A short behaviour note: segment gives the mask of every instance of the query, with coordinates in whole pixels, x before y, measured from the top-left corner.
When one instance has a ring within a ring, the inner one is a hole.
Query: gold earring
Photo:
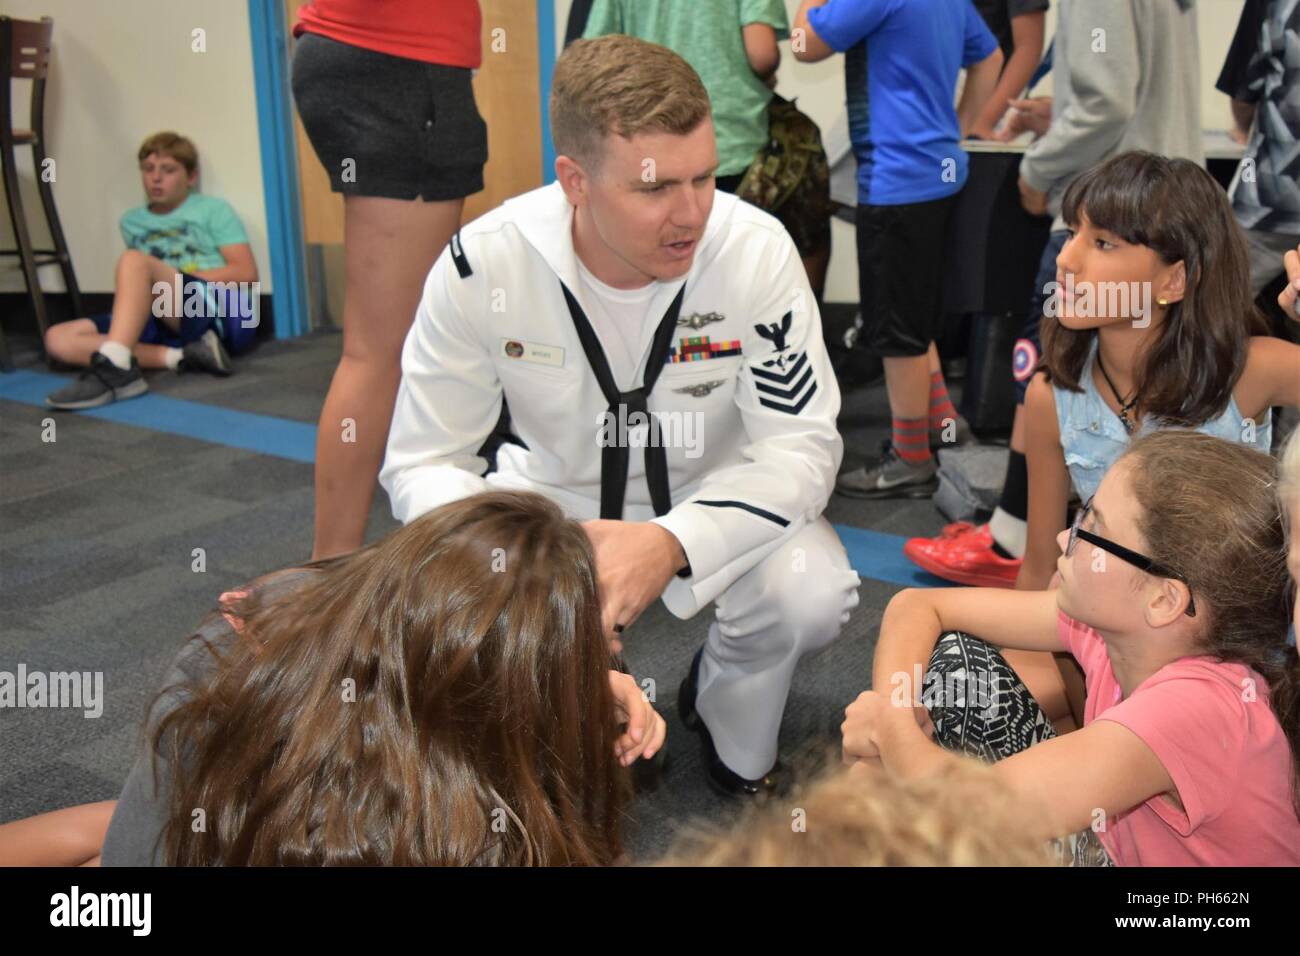
[[[1167,306],[1169,303],[1167,299],[1163,298],[1158,298],[1157,301],[1159,305],[1163,306]]]

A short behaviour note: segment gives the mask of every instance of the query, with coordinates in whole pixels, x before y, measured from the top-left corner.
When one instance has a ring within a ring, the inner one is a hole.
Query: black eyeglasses
[[[1082,539],[1121,559],[1147,573],[1162,577],[1178,580],[1185,584],[1189,591],[1189,602],[1186,612],[1189,617],[1194,617],[1196,613],[1194,601],[1190,587],[1184,576],[1149,558],[1093,533],[1082,529],[1081,524],[1092,510],[1092,500],[1091,496],[1077,512],[1071,527],[1065,553],[1066,557],[1072,556],[1078,539]]]

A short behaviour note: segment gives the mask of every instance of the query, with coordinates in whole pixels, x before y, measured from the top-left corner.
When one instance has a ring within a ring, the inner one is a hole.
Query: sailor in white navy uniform
[[[583,523],[594,546],[604,623],[612,641],[657,597],[679,618],[689,618],[713,601],[717,613],[678,698],[686,725],[701,732],[712,784],[728,794],[758,794],[778,785],[777,736],[796,663],[836,638],[858,600],[858,581],[832,527],[822,517],[843,453],[835,422],[841,399],[822,340],[819,313],[794,243],[776,218],[713,188],[717,156],[707,96],[694,71],[673,52],[624,35],[570,45],[556,67],[551,108],[559,181],[516,198],[464,227],[433,266],[402,359],[403,376],[380,480],[403,523],[453,499],[495,488],[540,491]],[[498,421],[504,396],[510,410],[512,437],[498,452],[495,471],[477,454]],[[649,89],[645,70],[670,78],[665,88]],[[591,85],[621,93],[602,101]]]

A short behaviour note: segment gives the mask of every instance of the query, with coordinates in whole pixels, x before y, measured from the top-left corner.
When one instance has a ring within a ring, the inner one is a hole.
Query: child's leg
[[[93,320],[84,318],[54,324],[48,330],[44,340],[47,353],[66,364],[81,366],[86,366],[102,343],[108,340],[108,336],[100,333]],[[132,352],[142,368],[159,369],[168,367],[166,361],[168,348],[162,345],[137,343]]]
[[[344,200],[346,276],[346,291],[343,315],[343,352],[322,407],[316,449],[315,482],[315,530],[312,557],[319,558],[350,552],[362,545],[401,377],[400,354],[419,302],[425,276],[459,225],[462,200],[424,202],[349,195]],[[341,423],[346,417],[355,421],[356,441],[341,441]]]
[[[136,250],[127,250],[118,260],[116,274],[112,321],[106,340],[130,348],[134,347],[153,312],[153,287],[158,281],[173,285],[176,271],[160,260]]]
[[[934,741],[942,747],[993,761],[998,761],[1058,735],[1053,723],[1018,673],[1008,664],[1007,654],[987,642],[960,632],[949,632],[941,636],[927,666],[926,688],[933,686],[938,702],[932,705],[923,697],[935,727]],[[1074,866],[1109,866],[1113,864],[1096,834],[1088,829],[1051,841],[1060,860]],[[1031,656],[1045,658],[1049,667],[1056,669],[1051,654],[1040,653]]]
[[[98,860],[106,832],[117,801],[105,801],[61,809],[0,825],[0,866],[82,866]]]
[[[1054,725],[1059,735],[1078,728],[1061,668],[1052,653],[1016,650],[1004,650],[1001,655]]]
[[[1020,676],[1012,667],[999,649],[981,639],[959,632],[948,632],[941,636],[927,666],[923,698],[935,727],[935,741],[946,748],[994,761],[1006,758],[1040,741],[1057,736],[1051,721]],[[1050,655],[1043,655],[1052,667]]]

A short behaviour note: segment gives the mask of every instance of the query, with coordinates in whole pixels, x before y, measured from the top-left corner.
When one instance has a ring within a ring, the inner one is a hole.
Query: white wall
[[[1245,0],[1199,0],[1197,5],[1201,60],[1203,107],[1203,125],[1208,129],[1226,129],[1230,123],[1229,100],[1214,87]],[[782,63],[778,75],[778,93],[787,98],[797,98],[799,107],[826,131],[844,110],[843,58],[837,56],[816,64],[801,64],[794,60],[787,42],[782,43]],[[830,302],[856,302],[858,298],[854,227],[835,219],[832,228],[833,245],[832,258],[827,278],[826,300]],[[555,0],[557,45],[562,45],[571,0]],[[1055,3],[1047,16],[1047,39],[1051,38],[1055,23]],[[801,0],[785,0],[792,23]],[[1050,85],[1043,85],[1042,91],[1050,91]]]
[[[31,20],[50,15],[55,21],[52,60],[46,102],[47,153],[56,160],[55,198],[81,289],[90,292],[112,292],[116,260],[124,248],[116,223],[125,209],[145,202],[135,153],[148,134],[170,128],[194,140],[200,155],[200,190],[231,202],[247,230],[259,268],[264,293],[272,291],[247,3],[235,0],[3,0],[6,16]],[[50,245],[33,176],[30,148],[17,148],[27,222],[38,247]],[[25,288],[16,256],[0,258],[0,292],[21,291]],[[26,127],[29,109],[30,81],[12,81],[16,126]],[[45,291],[62,291],[62,279],[57,266],[39,269]],[[0,220],[0,245],[14,246],[7,209]],[[192,52],[192,30],[206,31],[206,53]]]

